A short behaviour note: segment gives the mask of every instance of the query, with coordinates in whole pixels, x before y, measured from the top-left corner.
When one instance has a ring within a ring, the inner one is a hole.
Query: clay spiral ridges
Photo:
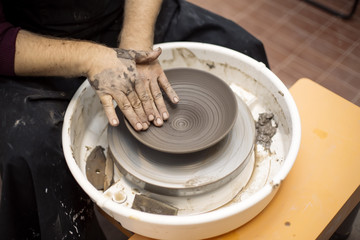
[[[147,131],[137,132],[127,123],[128,128],[135,138],[147,146],[162,152],[175,153],[188,153],[203,150],[215,144],[221,140],[229,133],[235,122],[237,114],[237,102],[233,92],[226,83],[212,74],[194,69],[185,68],[181,69],[178,68],[165,71],[165,73],[174,89],[180,98],[180,102],[176,105],[169,102],[167,98],[166,105],[171,117],[166,121],[162,127],[151,126]]]

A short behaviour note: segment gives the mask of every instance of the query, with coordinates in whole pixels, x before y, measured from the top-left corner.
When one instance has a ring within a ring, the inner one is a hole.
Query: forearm
[[[162,0],[142,1],[144,0],[127,0],[125,6],[123,26],[119,39],[121,48],[129,49],[142,50],[147,50],[152,48],[154,36],[154,31],[157,18],[162,4]]]
[[[18,34],[16,41],[15,63],[14,66],[16,75],[23,76],[61,76],[65,77],[76,76],[88,76],[91,66],[93,57],[100,51],[110,51],[105,47],[91,42],[72,40],[51,38],[38,35],[22,30]]]
[[[136,130],[148,129],[148,120],[154,111],[143,83],[137,79],[136,63],[147,63],[155,61],[161,52],[161,48],[154,51],[138,51],[110,48],[94,43],[83,41],[59,39],[41,36],[25,31],[20,31],[16,39],[15,67],[15,74],[19,76],[60,76],[64,77],[77,76],[86,76],[90,84],[96,92],[102,103],[110,124],[114,126],[118,125],[119,121],[113,105],[114,99],[125,116]]]

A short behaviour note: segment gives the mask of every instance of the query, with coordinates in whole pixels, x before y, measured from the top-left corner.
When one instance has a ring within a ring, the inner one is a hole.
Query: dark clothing
[[[72,176],[65,162],[61,145],[61,129],[64,115],[67,106],[72,96],[84,79],[36,78],[8,76],[0,76],[0,171],[3,182],[0,211],[0,239],[104,239],[97,223],[90,199],[79,186]],[[239,51],[267,64],[265,52],[261,42],[252,36],[239,26],[230,21],[184,1],[178,0],[165,0],[156,24],[155,43],[174,41],[193,41],[217,44],[226,47]],[[116,14],[110,11],[109,16],[111,23],[88,30],[86,21],[82,24],[73,26],[70,20],[67,25],[61,26],[56,18],[49,22],[38,19],[29,20],[30,25],[20,25],[24,28],[45,34],[52,34],[56,33],[60,36],[83,38],[106,44],[112,47],[117,47],[117,38],[122,25],[121,21],[122,7],[116,7]],[[6,15],[17,25],[17,15],[8,15],[4,7]],[[51,11],[52,17],[66,20],[67,16],[58,15]],[[33,14],[22,5],[22,10],[29,14]],[[35,14],[41,14],[43,10],[39,9]],[[93,5],[101,1],[94,1]],[[117,14],[119,19],[113,18]],[[65,2],[78,2],[69,0]],[[27,21],[22,19],[22,23]],[[39,0],[38,4],[43,3]]]
[[[99,34],[116,20],[121,18],[124,4],[122,0],[88,0],[84,1],[64,0],[59,1],[41,0],[2,0],[4,11],[5,19],[12,24],[35,33],[43,34],[60,37],[67,37],[87,39],[93,36]]]
[[[14,75],[14,65],[15,47],[15,43],[17,34],[20,28],[18,27],[14,27],[13,25],[6,21],[5,17],[2,12],[2,3],[0,0],[0,75]]]
[[[0,112],[1,126],[1,133],[0,149],[1,163],[0,168],[3,182],[0,215],[0,239],[104,239],[95,218],[91,201],[74,180],[64,160],[61,144],[61,134],[63,117],[72,94],[77,86],[72,83],[73,89],[66,92],[55,87],[38,84],[30,79],[16,80],[0,78],[0,108],[5,110]],[[77,81],[78,86],[82,81]]]

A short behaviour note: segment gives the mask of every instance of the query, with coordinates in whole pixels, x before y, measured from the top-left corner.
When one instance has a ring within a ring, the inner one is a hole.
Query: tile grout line
[[[279,69],[275,69],[277,70],[280,70],[287,66],[307,45],[315,39],[331,25],[335,20],[336,19],[332,18],[329,20],[312,34],[311,36],[304,41],[294,50],[290,56],[289,56],[283,61],[279,64]],[[304,6],[303,7],[304,9]]]
[[[333,70],[340,65],[342,60],[343,60],[348,56],[349,56],[354,49],[360,44],[358,39],[358,41],[354,42],[338,59],[336,59],[328,69],[328,70],[320,75],[319,80],[318,82],[320,83],[324,81],[327,76],[329,76],[329,72]],[[349,87],[353,87],[346,81],[344,81]],[[344,67],[348,68],[345,64]],[[347,69],[351,71],[353,70],[349,69]]]
[[[350,101],[353,103],[357,102],[360,98],[360,92]]]
[[[244,10],[238,13],[234,16],[234,19],[240,20],[247,16],[256,10],[259,6],[260,5],[264,2],[261,1],[259,1],[245,8],[244,9]],[[245,10],[249,9],[248,10],[248,11]]]
[[[271,28],[267,29],[263,35],[264,38],[269,37],[270,34],[281,27],[289,18],[291,16],[298,11],[298,7],[299,9],[300,7],[299,11],[300,10],[305,7],[303,6],[301,6],[300,4],[298,5],[290,11],[283,15]]]
[[[291,16],[299,11],[305,7],[300,5],[302,4],[298,4],[297,6],[287,13],[274,25],[265,32],[262,37],[265,38],[269,37],[271,33],[280,28],[289,18]],[[275,71],[280,71],[283,65],[287,65],[291,60],[287,60],[294,54],[290,54],[292,55],[288,56],[282,61],[277,64],[277,66],[274,66],[272,70]]]

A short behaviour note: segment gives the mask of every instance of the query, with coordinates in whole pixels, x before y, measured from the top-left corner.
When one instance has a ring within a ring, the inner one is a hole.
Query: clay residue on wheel
[[[88,157],[86,161],[86,174],[87,178],[92,185],[98,190],[105,190],[109,188],[113,182],[113,162],[112,158],[105,156],[104,151],[105,149],[101,146],[96,146],[92,151]]]
[[[275,135],[277,127],[278,127],[277,123],[274,120],[274,114],[272,113],[260,113],[259,116],[258,120],[256,123],[256,132],[257,130],[256,137],[256,142],[264,146],[265,149],[269,149],[271,145],[272,141],[272,137]]]
[[[166,203],[156,200],[144,195],[140,194],[136,194],[133,202],[132,209],[138,210],[144,212],[163,215],[177,215],[178,209]]]

